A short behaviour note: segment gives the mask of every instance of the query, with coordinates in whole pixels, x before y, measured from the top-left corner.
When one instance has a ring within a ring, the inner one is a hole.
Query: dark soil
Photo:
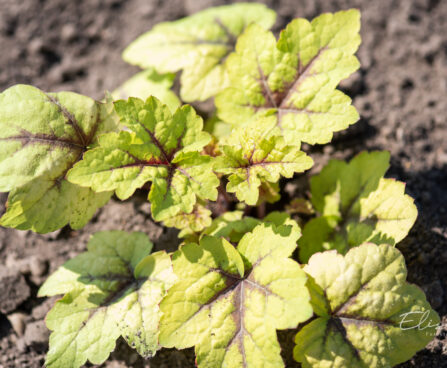
[[[392,167],[387,175],[407,182],[407,191],[415,200],[419,210],[418,220],[410,234],[398,247],[404,253],[408,267],[408,279],[424,289],[431,304],[443,317],[443,323],[436,338],[410,361],[400,367],[447,368],[447,136],[447,1],[437,0],[333,0],[291,0],[275,1],[263,1],[278,12],[277,31],[295,17],[313,17],[322,12],[357,7],[362,11],[362,45],[359,53],[362,69],[342,84],[342,88],[351,96],[362,117],[360,122],[344,132],[337,134],[331,145],[309,149],[316,163],[311,173],[318,172],[330,157],[349,158],[361,150],[386,149],[392,153]],[[49,91],[72,90],[100,99],[104,90],[112,90],[137,70],[120,60],[120,53],[128,43],[160,21],[176,19],[207,7],[232,2],[205,0],[20,0],[0,0],[0,90],[17,83],[28,83]],[[119,202],[112,199],[83,230],[75,231],[66,228],[54,233],[43,235],[0,228],[0,368],[42,367],[47,346],[48,333],[42,319],[55,300],[36,298],[37,289],[49,274],[65,261],[83,250],[90,235],[96,231],[116,229],[146,232],[158,248],[174,249],[177,243],[176,233],[151,221],[144,192],[129,201]],[[194,361],[193,351],[162,350],[152,359],[144,362],[121,341],[105,367],[193,367]],[[287,366],[296,366],[291,357],[293,330],[279,333]],[[304,193],[308,174],[286,184],[285,189],[290,197]],[[0,214],[4,211],[5,195],[0,195]]]

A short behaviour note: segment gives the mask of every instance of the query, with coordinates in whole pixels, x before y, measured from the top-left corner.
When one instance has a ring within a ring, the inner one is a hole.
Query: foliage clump
[[[430,341],[440,320],[419,288],[406,282],[406,263],[395,245],[407,235],[418,213],[402,182],[384,178],[390,160],[387,152],[362,152],[348,163],[334,159],[310,180],[310,197],[281,201],[281,181],[312,168],[313,160],[302,149],[302,144],[327,144],[335,133],[355,123],[360,118],[349,97],[336,86],[360,67],[355,53],[360,43],[360,14],[356,9],[321,15],[310,22],[304,19],[293,19],[277,38],[268,30],[275,22],[275,13],[260,4],[238,4],[206,10],[184,19],[158,25],[131,44],[122,55],[126,61],[145,68],[100,102],[71,92],[46,93],[32,86],[16,85],[0,94],[0,191],[9,192],[7,210],[0,220],[2,226],[45,233],[70,225],[74,230],[83,227],[113,195],[125,201],[138,190],[147,190],[153,219],[180,230],[178,250],[170,254],[163,251],[151,253],[153,245],[144,233],[101,232],[91,236],[87,251],[66,262],[40,287],[39,296],[63,295],[46,317],[47,327],[52,331],[46,367],[79,367],[85,363],[103,364],[121,335],[142,357],[151,357],[162,347],[181,349],[194,346],[198,367],[284,367],[275,330],[297,328],[293,357],[305,367],[391,367],[408,359]],[[201,101],[215,96],[216,112],[204,117],[180,101]],[[181,71],[180,98],[171,89],[177,72]],[[287,210],[267,213],[271,207]]]

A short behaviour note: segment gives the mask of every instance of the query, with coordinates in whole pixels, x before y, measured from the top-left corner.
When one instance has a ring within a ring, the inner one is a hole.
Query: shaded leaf
[[[115,347],[116,339],[121,336],[144,357],[153,356],[158,349],[158,325],[161,313],[158,305],[168,289],[175,281],[170,258],[165,252],[157,252],[150,255],[152,244],[144,233],[129,233],[114,231],[97,233],[90,240],[87,251],[68,261],[53,274],[44,284],[39,291],[39,296],[66,293],[64,297],[56,303],[46,318],[47,327],[53,331],[50,337],[50,347],[46,360],[46,367],[80,367],[88,360],[94,364],[100,364],[104,362]]]
[[[280,200],[281,197],[279,184],[280,183],[276,182],[273,183],[265,181],[267,182],[262,182],[259,188],[259,197],[256,206],[258,206],[264,203],[269,203],[271,204],[276,202]]]
[[[295,337],[294,358],[305,367],[328,367],[328,362],[337,367],[381,368],[392,367],[411,358],[417,351],[423,348],[434,337],[439,318],[435,311],[431,309],[422,291],[417,287],[406,282],[406,270],[404,258],[396,248],[368,243],[352,249],[344,256],[332,251],[314,254],[305,269],[311,277],[309,284],[313,298],[313,304],[317,318],[302,328]]]
[[[0,221],[1,225],[25,230],[30,229],[42,233],[50,232],[62,227],[68,223],[76,229],[85,225],[98,208],[105,204],[111,196],[111,192],[97,195],[92,191],[67,182],[66,174],[71,167],[82,158],[83,153],[97,142],[98,136],[117,129],[117,118],[110,103],[101,103],[87,97],[70,92],[46,93],[34,87],[25,85],[16,85],[4,91],[0,96],[0,191],[11,191],[8,201],[7,211]]]
[[[228,78],[224,65],[227,56],[233,51],[236,39],[250,23],[257,23],[260,27],[269,29],[275,21],[275,13],[261,4],[253,4],[244,3],[212,8],[200,12],[189,17],[172,22],[167,22],[159,24],[133,42],[123,53],[123,60],[143,68],[154,67],[161,73],[183,71],[181,78],[181,96],[184,101],[204,100],[216,94],[227,84]]]
[[[201,204],[196,203],[192,212],[188,213],[181,212],[176,215],[172,217],[167,219],[163,222],[164,226],[170,227],[174,227],[181,230],[178,236],[184,238],[193,234],[200,232],[206,228],[211,225],[212,221],[211,215],[211,211]]]
[[[359,119],[357,111],[351,104],[351,99],[336,88],[339,82],[347,77],[359,68],[359,62],[354,55],[360,43],[360,14],[358,10],[351,10],[321,15],[310,22],[304,19],[295,19],[282,31],[278,43],[272,33],[255,24],[248,27],[238,39],[235,52],[228,57],[227,66],[230,81],[229,86],[216,97],[219,118],[231,124],[243,125],[260,115],[274,115],[277,123],[276,134],[282,134],[288,144],[303,142],[311,144],[321,144],[329,142],[332,138],[333,132],[345,129]]]
[[[295,198],[287,205],[286,206],[286,212],[290,214],[294,214],[313,215],[315,212],[311,202],[308,200],[304,198]]]
[[[321,216],[309,221],[303,229],[303,236],[300,240],[300,260],[305,263],[313,253],[327,249],[335,249],[342,254],[346,253],[350,248],[361,244],[366,241],[378,244],[384,243],[393,245],[405,237],[416,220],[417,211],[412,198],[405,194],[405,184],[392,179],[384,179],[383,176],[389,165],[389,152],[363,152],[347,163],[333,159],[320,173],[311,179],[312,204]]]
[[[174,271],[180,280],[171,289],[161,305],[163,315],[160,326],[160,343],[166,347],[186,348],[195,345],[198,367],[236,367],[283,366],[275,329],[294,328],[298,323],[307,319],[313,313],[309,301],[309,294],[305,286],[306,276],[297,263],[289,258],[296,246],[297,235],[290,226],[275,227],[271,225],[260,225],[243,237],[236,248],[224,239],[208,236],[204,236],[199,245],[192,243],[182,246],[173,256]]]
[[[68,177],[71,182],[91,188],[98,192],[114,190],[120,199],[127,199],[147,182],[152,182],[149,198],[154,219],[160,222],[181,212],[188,213],[192,211],[197,198],[215,200],[217,196],[218,179],[212,170],[210,156],[198,154],[210,139],[209,134],[202,131],[203,122],[191,106],[185,105],[172,114],[168,107],[155,98],[150,96],[145,102],[137,98],[130,98],[126,101],[119,101],[115,103],[116,110],[123,124],[133,132],[122,131],[118,134],[112,133],[101,137],[98,147],[85,153],[83,160],[70,170]]]

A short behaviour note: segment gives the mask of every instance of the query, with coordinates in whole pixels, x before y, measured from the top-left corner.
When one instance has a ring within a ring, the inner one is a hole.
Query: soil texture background
[[[414,199],[419,211],[418,220],[407,238],[398,245],[407,262],[409,281],[418,285],[425,291],[430,302],[442,317],[442,325],[435,339],[412,359],[399,367],[438,368],[447,367],[447,44],[447,0],[267,0],[262,2],[277,11],[278,17],[274,29],[276,33],[295,17],[313,18],[321,13],[356,7],[362,11],[362,44],[358,54],[362,67],[356,74],[342,83],[341,88],[350,96],[361,115],[361,120],[346,131],[337,134],[330,145],[306,147],[316,164],[310,172],[282,185],[285,200],[307,193],[309,176],[318,172],[330,158],[348,159],[362,150],[386,149],[391,152],[391,169],[386,176],[407,182],[406,190]],[[161,21],[174,20],[211,6],[233,3],[235,1],[199,0],[0,0],[0,90],[18,83],[32,84],[46,91],[72,90],[101,100],[105,90],[112,90],[138,70],[121,61],[121,52],[136,37]],[[114,199],[100,211],[86,227],[76,232],[68,228],[46,235],[0,228],[0,310],[0,368],[31,368],[43,366],[49,335],[43,319],[55,299],[37,298],[36,293],[46,277],[65,261],[84,250],[91,234],[103,230],[144,231],[159,249],[174,250],[178,243],[177,232],[152,222],[145,192],[141,191],[129,201],[121,202]],[[152,359],[143,360],[120,340],[116,350],[103,367],[170,367],[194,367],[193,349],[179,351],[163,349]],[[279,332],[286,367],[298,367],[292,358],[294,330]],[[6,194],[0,194],[0,215],[5,209]]]

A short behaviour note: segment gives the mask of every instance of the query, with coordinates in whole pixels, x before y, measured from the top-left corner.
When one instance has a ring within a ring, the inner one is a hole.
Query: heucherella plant
[[[236,367],[284,367],[276,330],[296,329],[294,357],[303,367],[391,367],[412,357],[434,337],[439,318],[418,287],[407,283],[405,261],[395,245],[405,237],[416,220],[417,210],[403,183],[383,177],[389,165],[388,152],[362,152],[348,163],[333,160],[310,180],[310,197],[280,201],[282,181],[311,168],[314,160],[301,150],[301,144],[327,144],[334,134],[359,120],[350,98],[335,88],[360,66],[354,54],[359,46],[360,14],[356,9],[321,15],[313,20],[295,19],[276,37],[268,30],[276,20],[274,12],[259,4],[236,4],[206,10],[184,19],[160,24],[131,44],[123,54],[125,60],[145,68],[100,102],[71,92],[47,93],[29,85],[14,85],[0,94],[0,191],[9,192],[6,212],[0,219],[0,225],[44,234],[68,226],[80,230],[112,196],[125,201],[139,190],[147,193],[153,219],[180,230],[178,250],[170,254],[164,251],[151,253],[153,245],[144,233],[102,232],[92,235],[86,250],[60,267],[40,288],[39,296],[63,295],[45,318],[51,333],[45,366],[53,368],[80,367],[86,363],[103,364],[121,337],[144,358],[152,357],[160,348],[195,348],[197,366],[205,368]],[[214,96],[217,110],[203,115],[181,101],[200,101]],[[181,71],[179,98],[172,88],[177,71]]]

